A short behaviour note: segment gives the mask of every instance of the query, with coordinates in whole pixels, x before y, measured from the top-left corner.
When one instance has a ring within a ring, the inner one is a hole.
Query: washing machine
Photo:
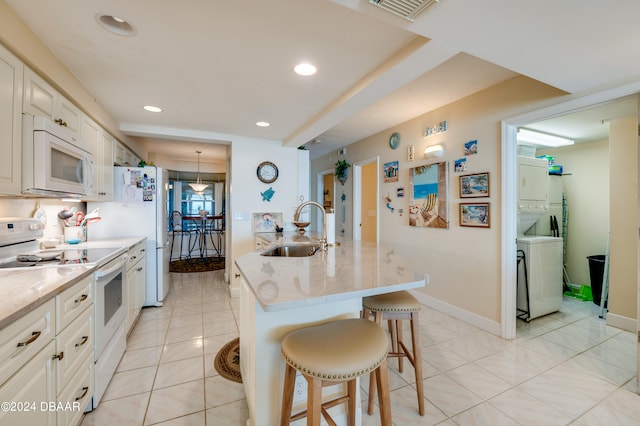
[[[558,311],[561,307],[563,296],[563,239],[559,237],[541,236],[525,236],[517,237],[517,248],[519,256],[523,259],[518,262],[517,307],[519,313],[518,317],[527,320],[532,319]],[[525,278],[529,282],[525,287]]]

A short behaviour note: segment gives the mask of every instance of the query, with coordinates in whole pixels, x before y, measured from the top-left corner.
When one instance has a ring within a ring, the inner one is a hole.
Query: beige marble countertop
[[[428,277],[416,273],[405,259],[394,253],[393,249],[381,245],[344,238],[336,238],[340,245],[329,247],[325,253],[321,251],[310,257],[275,257],[261,256],[260,253],[275,246],[294,243],[311,243],[316,239],[312,236],[300,235],[295,232],[280,234],[256,234],[256,238],[262,240],[263,248],[236,258],[236,264],[264,311],[276,311],[361,297],[421,287],[428,283]]]
[[[11,269],[0,271],[0,294],[2,294],[2,302],[0,302],[0,330],[47,301],[92,273],[97,266],[93,264],[77,264],[52,267]]]
[[[38,268],[20,268],[0,269],[0,293],[2,297],[0,304],[0,330],[38,306],[39,306],[94,272],[97,266],[93,263],[57,266],[50,266]],[[121,248],[130,249],[137,243],[145,239],[140,237],[133,237],[84,242],[72,245],[68,244],[61,244],[48,251],[99,248]]]

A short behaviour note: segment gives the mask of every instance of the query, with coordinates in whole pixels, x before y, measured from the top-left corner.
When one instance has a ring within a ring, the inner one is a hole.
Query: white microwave
[[[22,193],[53,197],[69,197],[80,198],[93,193],[94,169],[93,155],[82,148],[76,136],[68,129],[59,125],[46,117],[23,114],[22,178]]]

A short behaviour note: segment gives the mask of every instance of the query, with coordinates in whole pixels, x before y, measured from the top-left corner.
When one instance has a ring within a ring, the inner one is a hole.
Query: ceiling
[[[521,74],[570,93],[588,92],[637,80],[640,75],[640,27],[635,20],[640,13],[638,0],[579,0],[516,2],[509,0],[442,0],[411,22],[375,7],[366,0],[234,0],[191,0],[185,3],[172,0],[4,0],[117,120],[124,134],[143,138],[149,153],[163,157],[194,157],[193,143],[226,143],[239,137],[281,141],[288,146],[308,145],[312,159]],[[105,13],[124,18],[135,27],[135,36],[112,35],[97,24],[97,16]],[[300,61],[313,62],[319,70],[313,77],[300,77],[292,69]],[[145,112],[141,106],[152,104],[164,109],[160,114]],[[256,121],[270,121],[270,127],[257,127]],[[224,150],[212,150],[210,155],[226,155]],[[561,133],[556,124],[545,131]],[[203,156],[203,162],[220,160]]]

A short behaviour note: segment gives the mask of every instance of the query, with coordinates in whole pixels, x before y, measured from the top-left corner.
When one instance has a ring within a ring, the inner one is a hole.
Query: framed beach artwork
[[[460,226],[490,228],[490,203],[460,203]]]
[[[385,183],[394,182],[398,182],[398,161],[391,161],[393,162],[384,163],[384,181]]]
[[[490,193],[489,184],[489,171],[484,173],[480,173],[465,175],[459,177],[459,184],[460,198],[489,197]]]
[[[441,162],[417,167],[409,169],[410,182],[409,189],[409,225],[416,227],[426,227],[448,229],[449,225],[448,192],[448,162]]]
[[[276,232],[276,227],[283,227],[283,213],[279,212],[262,212],[258,213],[253,213],[253,233]]]

